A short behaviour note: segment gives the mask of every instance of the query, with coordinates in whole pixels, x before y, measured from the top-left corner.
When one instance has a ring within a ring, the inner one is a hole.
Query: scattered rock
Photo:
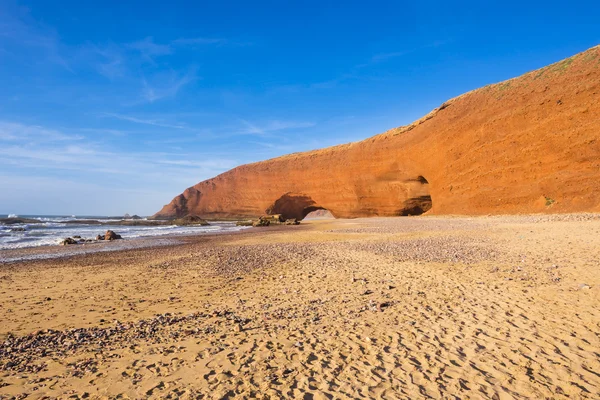
[[[236,226],[253,226],[253,222],[252,220],[248,220],[246,221],[238,221],[236,222]]]
[[[77,244],[78,242],[72,238],[71,237],[67,237],[69,238],[66,238],[62,241],[59,243],[64,246],[64,245],[68,245]]]
[[[122,239],[121,235],[116,234],[115,232],[111,230],[107,230],[104,236],[104,240],[108,240],[112,241],[113,240]]]
[[[258,219],[260,220],[253,221],[252,224],[253,227],[264,227],[269,226],[271,222],[267,219],[263,219],[263,217],[262,217]]]
[[[197,216],[193,215],[188,215],[182,218],[175,219],[171,222],[175,225],[182,226],[195,225],[206,226],[210,225],[207,221]]]

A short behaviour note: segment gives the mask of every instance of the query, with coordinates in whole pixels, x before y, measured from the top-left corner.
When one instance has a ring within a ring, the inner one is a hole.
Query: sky
[[[153,214],[184,189],[241,164],[258,161],[293,152],[310,150],[359,140],[414,121],[448,99],[490,83],[498,82],[566,58],[600,43],[600,1],[488,1],[484,2],[344,1],[109,1],[24,1],[0,0],[0,214],[98,215]]]

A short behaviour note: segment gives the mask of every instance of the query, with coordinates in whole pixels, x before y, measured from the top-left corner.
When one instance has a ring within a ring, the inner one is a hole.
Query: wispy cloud
[[[154,180],[158,176],[163,181],[170,179],[180,181],[178,174],[194,180],[187,183],[195,183],[202,178],[207,178],[235,166],[237,162],[233,159],[221,157],[206,157],[199,159],[195,155],[184,152],[173,154],[165,152],[122,152],[122,149],[113,150],[81,138],[75,143],[65,139],[74,137],[53,129],[37,126],[30,126],[0,120],[0,144],[0,165],[14,165],[20,168],[32,168],[40,171],[65,170],[76,171],[80,173],[92,172],[134,176],[138,179]],[[40,142],[38,138],[49,136],[54,140],[51,142]]]
[[[176,47],[214,45],[223,45],[233,43],[226,38],[204,37],[179,38],[165,43],[157,43],[151,35],[140,40],[125,44],[126,48],[134,50],[140,53],[145,60],[151,63],[155,63],[155,58],[162,56],[166,56],[174,53]]]
[[[0,141],[19,142],[23,142],[28,143],[32,142],[37,143],[53,142],[58,141],[68,141],[81,140],[83,137],[79,135],[68,135],[53,129],[49,129],[36,125],[27,125],[14,122],[0,121]]]
[[[383,62],[393,58],[400,57],[406,55],[410,53],[410,51],[398,51],[400,52],[396,52],[382,53],[374,55],[371,59],[371,64],[373,64]]]
[[[172,50],[171,46],[167,44],[159,44],[154,41],[153,37],[149,36],[141,40],[129,43],[125,45],[127,48],[132,49],[137,51],[141,54],[143,58],[152,63],[154,63],[154,58],[171,54]]]
[[[144,100],[151,103],[164,98],[175,97],[180,90],[180,89],[198,79],[194,68],[182,76],[172,73],[166,75],[162,74],[155,76],[153,80],[156,83],[150,84],[144,77],[142,80],[143,89],[142,94]]]
[[[250,134],[263,135],[270,132],[285,130],[307,128],[314,127],[316,124],[312,122],[290,121],[272,120],[262,124],[256,124],[244,119],[239,119],[245,127],[245,129],[240,130],[239,134]]]
[[[128,58],[123,49],[116,45],[110,44],[101,46],[94,44],[88,44],[82,47],[79,53],[92,53],[92,57],[91,64],[94,66],[98,73],[112,80],[126,76],[127,72],[127,62]],[[97,61],[95,56],[97,56],[98,60]]]
[[[156,162],[160,164],[191,167],[209,168],[216,169],[221,169],[225,170],[231,168],[236,165],[234,160],[226,159],[219,158],[214,160],[204,160],[200,161],[196,160],[183,160],[179,159],[163,160],[159,160]]]
[[[33,21],[27,9],[19,7],[10,7],[7,3],[0,5],[0,37],[4,38],[4,43],[8,44],[36,49],[37,51],[29,61],[39,63],[41,59],[43,62],[58,65],[71,72],[73,71],[67,60],[62,54],[59,36],[55,30],[42,24]]]
[[[366,61],[362,63],[353,66],[348,70],[350,71],[328,80],[301,85],[286,85],[278,87],[273,91],[291,91],[291,92],[303,89],[331,89],[346,81],[362,78],[365,70],[399,57],[403,57],[420,50],[438,47],[450,42],[452,41],[450,39],[446,40],[440,40],[429,43],[425,45],[404,51],[394,51],[375,54]]]
[[[206,45],[210,45],[212,44],[217,45],[221,45],[229,43],[228,39],[221,38],[199,37],[193,38],[180,38],[172,41],[171,44],[177,46],[185,46]]]
[[[174,124],[166,123],[160,120],[152,119],[147,119],[126,115],[114,113],[102,113],[101,116],[109,117],[140,124],[149,125],[158,127],[178,129],[185,129],[186,127],[180,124]]]
[[[446,44],[451,42],[451,39],[447,39],[443,40],[437,40],[419,47],[404,51],[398,51],[383,53],[376,54],[372,56],[369,62],[361,65],[367,66],[387,61],[394,58],[401,57],[408,55],[417,51],[426,49],[431,48],[435,48]]]

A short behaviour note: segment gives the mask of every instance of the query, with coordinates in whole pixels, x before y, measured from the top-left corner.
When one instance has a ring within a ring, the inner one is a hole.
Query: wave
[[[8,214],[8,218],[18,218],[18,215],[14,214]]]
[[[246,228],[237,226],[230,222],[216,222],[208,226],[177,226],[173,225],[151,226],[119,226],[77,225],[47,222],[43,224],[35,224],[29,225],[19,224],[12,227],[24,227],[25,231],[0,230],[0,251],[3,250],[54,245],[58,245],[64,238],[78,236],[87,239],[94,239],[98,234],[102,235],[108,230],[113,230],[125,239],[152,238],[168,236],[199,235],[238,231]]]

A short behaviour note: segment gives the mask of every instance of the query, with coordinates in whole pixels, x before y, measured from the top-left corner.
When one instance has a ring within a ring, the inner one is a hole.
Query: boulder
[[[255,227],[262,227],[269,226],[271,222],[269,219],[265,219],[262,217],[252,222],[252,226]]]
[[[272,224],[279,224],[285,221],[285,220],[281,214],[273,214],[269,215],[262,216],[259,218],[263,220],[267,220]]]
[[[107,230],[104,236],[104,240],[113,240],[122,239],[121,235],[116,234],[115,232],[111,230]]]
[[[69,238],[65,238],[60,244],[64,246],[64,245],[68,245],[77,244],[78,242],[72,238],[68,237]]]
[[[253,222],[252,220],[248,220],[246,221],[238,221],[236,222],[236,226],[253,226]]]
[[[105,236],[103,235],[97,235],[96,238],[96,240],[104,240]]]
[[[298,225],[301,223],[296,219],[287,219],[286,221],[285,219],[284,225]]]

